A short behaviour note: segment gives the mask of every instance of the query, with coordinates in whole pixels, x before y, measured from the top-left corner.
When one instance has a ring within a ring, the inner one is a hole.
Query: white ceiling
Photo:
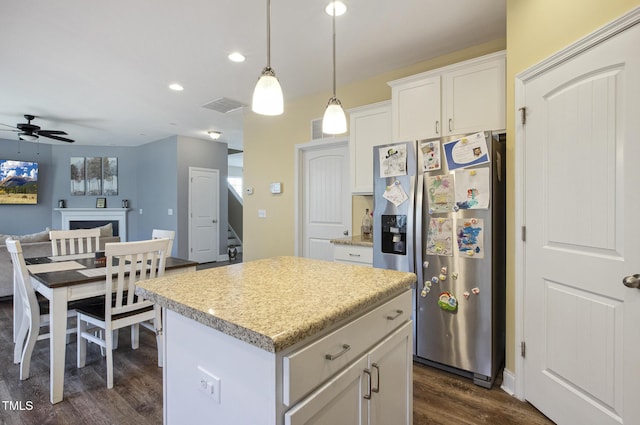
[[[0,7],[0,123],[14,125],[24,121],[23,114],[37,115],[34,123],[45,129],[66,131],[76,144],[134,146],[176,135],[207,139],[207,130],[222,131],[222,141],[235,148],[242,149],[242,117],[251,107],[225,114],[203,108],[203,104],[224,96],[250,105],[254,85],[266,62],[266,0],[114,0],[110,1],[84,0],[45,1],[39,0],[2,0]],[[343,85],[487,41],[506,37],[506,0],[343,0],[348,6],[347,14],[337,18],[337,86]],[[285,98],[285,115],[288,100],[332,90],[331,17],[323,12],[328,0],[272,0],[271,64],[280,80]],[[244,63],[231,63],[226,56],[237,49],[247,57]],[[186,88],[183,92],[171,92],[166,86],[177,81]],[[1,132],[0,138],[18,139],[14,133]],[[318,116],[322,116],[324,105],[318,105]],[[64,143],[41,138],[42,143]]]

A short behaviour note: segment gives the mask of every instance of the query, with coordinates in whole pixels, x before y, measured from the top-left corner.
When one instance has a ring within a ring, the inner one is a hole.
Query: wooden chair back
[[[105,254],[107,259],[106,284],[106,294],[114,293],[113,302],[107,302],[105,308],[105,316],[107,320],[115,315],[133,312],[154,305],[150,302],[134,295],[135,286],[137,282],[162,276],[165,268],[169,238],[132,242],[110,243],[105,244]]]
[[[153,229],[152,234],[152,239],[155,239],[166,238],[170,240],[167,252],[167,256],[171,256],[172,254],[172,248],[175,237],[175,231],[169,230]]]
[[[60,230],[52,230],[49,234],[52,246],[52,255],[57,256],[72,255],[76,254],[91,253],[95,252],[99,250],[100,228],[92,229]]]
[[[24,258],[20,242],[9,238],[5,242],[7,250],[10,254],[14,272],[14,287],[16,291],[13,295],[19,299],[14,301],[14,305],[20,302],[21,317],[17,318],[20,322],[19,328],[16,335],[16,343],[14,349],[14,363],[21,363],[20,379],[26,379],[29,375],[30,360],[32,352],[40,330],[41,319],[39,304],[33,287],[30,280],[29,273]]]

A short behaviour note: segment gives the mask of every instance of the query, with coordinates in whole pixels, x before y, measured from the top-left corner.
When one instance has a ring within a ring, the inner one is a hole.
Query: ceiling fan
[[[0,129],[0,131],[10,131],[17,132],[20,140],[33,141],[37,140],[40,136],[49,138],[70,143],[74,143],[74,140],[65,137],[61,137],[61,135],[67,135],[67,132],[56,130],[43,130],[38,126],[30,122],[36,118],[36,116],[25,114],[24,117],[27,121],[27,123],[18,123],[15,127],[10,125],[0,123],[0,125],[12,128],[10,129]]]

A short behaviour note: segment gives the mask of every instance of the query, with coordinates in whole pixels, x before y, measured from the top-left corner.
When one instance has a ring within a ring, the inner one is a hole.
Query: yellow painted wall
[[[244,195],[244,220],[243,257],[245,261],[279,255],[294,255],[294,145],[310,141],[310,120],[321,118],[330,95],[328,91],[292,101],[285,99],[284,114],[277,117],[265,117],[247,111],[244,123],[244,186],[254,188],[253,195]],[[352,84],[338,87],[337,94],[345,109],[390,99],[392,91],[386,82],[505,49],[506,41],[502,39],[466,49]],[[358,234],[364,208],[373,208],[373,202],[370,196],[353,196],[353,232]],[[283,182],[283,193],[273,196],[269,191],[270,182]],[[266,218],[258,218],[258,209],[266,210]],[[330,89],[331,75],[327,75],[327,88]],[[281,81],[282,86],[286,96],[286,81]]]
[[[514,317],[514,293],[515,271],[513,242],[516,238],[514,207],[514,185],[515,173],[513,165],[515,160],[514,152],[515,136],[515,109],[522,105],[515,105],[514,78],[518,74],[636,7],[640,5],[639,0],[507,0],[507,172],[508,176],[507,199],[507,223],[509,247],[507,252],[507,349],[506,368],[514,372],[516,349]]]

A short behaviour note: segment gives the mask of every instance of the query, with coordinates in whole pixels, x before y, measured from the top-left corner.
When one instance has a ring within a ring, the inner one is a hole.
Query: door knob
[[[623,284],[628,287],[631,288],[639,288],[640,290],[640,274],[633,274],[635,275],[626,276],[623,280]]]
[[[213,218],[212,223],[217,223],[217,221],[218,220],[214,219]]]
[[[350,235],[349,234],[349,232],[350,231],[347,230],[343,231],[343,235],[346,236]]]

